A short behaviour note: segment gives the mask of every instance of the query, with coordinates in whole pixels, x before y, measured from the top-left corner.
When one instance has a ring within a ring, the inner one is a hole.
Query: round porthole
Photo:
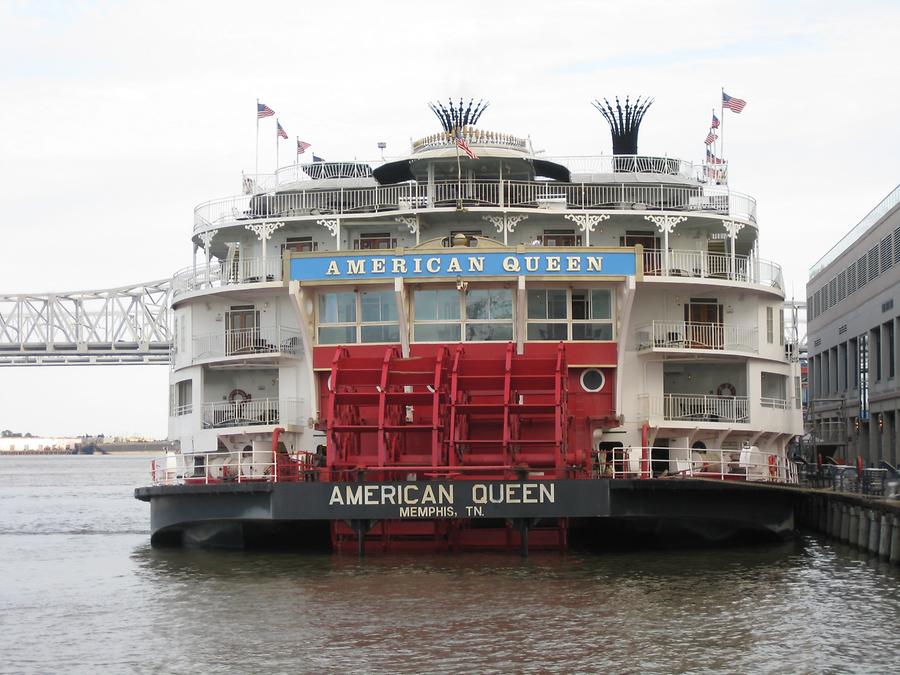
[[[605,384],[605,377],[601,370],[595,369],[589,369],[582,372],[580,380],[582,388],[587,392],[594,393],[601,391]]]

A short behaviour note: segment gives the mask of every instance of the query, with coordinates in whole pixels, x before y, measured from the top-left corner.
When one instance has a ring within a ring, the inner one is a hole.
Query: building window
[[[771,306],[767,306],[766,311],[766,319],[767,341],[770,344],[774,343],[774,311]]]
[[[467,341],[507,341],[512,340],[512,291],[508,289],[477,289],[468,291],[465,295],[466,321],[465,332]]]
[[[361,233],[358,239],[353,240],[354,249],[361,250],[383,250],[396,248],[396,239],[392,238],[390,233]]]
[[[779,343],[782,347],[785,342],[785,333],[784,329],[785,323],[784,310],[783,308],[779,310]]]
[[[601,341],[613,339],[612,304],[611,292],[607,289],[536,289],[528,291],[528,320],[527,337],[531,340],[570,340]]]
[[[885,324],[886,334],[885,339],[888,356],[888,377],[891,378],[895,377],[895,338],[894,325],[893,320]]]
[[[880,381],[882,378],[882,359],[881,348],[882,344],[881,331],[879,328],[875,328],[872,332],[874,339],[873,351],[874,359],[874,368],[876,381]]]
[[[418,342],[460,342],[461,327],[460,320],[460,292],[454,289],[440,289],[436,290],[419,290],[415,292],[413,305],[414,319],[414,340]]]

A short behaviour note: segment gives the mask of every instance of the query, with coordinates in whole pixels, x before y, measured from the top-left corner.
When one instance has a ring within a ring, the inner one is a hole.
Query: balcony
[[[692,212],[718,215],[756,223],[756,202],[752,197],[723,188],[699,185],[690,186],[638,183],[607,184],[493,180],[489,181],[439,181],[429,185],[412,182],[393,185],[325,190],[304,190],[235,196],[209,201],[196,207],[194,213],[194,234],[228,225],[264,219],[327,215],[346,215],[401,211],[417,211],[434,208],[479,207],[487,208],[597,210],[658,211]]]
[[[745,396],[721,396],[673,393],[661,395],[644,395],[640,397],[644,417],[649,420],[660,419],[668,421],[687,422],[706,422],[749,423],[749,399]]]
[[[681,351],[708,350],[753,353],[758,353],[758,331],[756,327],[744,327],[724,324],[688,322],[670,322],[654,321],[637,330],[637,343],[639,351]]]
[[[199,290],[224,287],[231,285],[257,283],[267,281],[282,281],[282,262],[281,258],[245,258],[228,263],[223,262],[199,265],[182,269],[173,275],[172,286],[173,297]]]
[[[265,398],[231,402],[207,402],[202,404],[202,422],[204,428],[242,427],[246,426],[286,424],[296,420],[299,408],[297,399],[286,399]]]
[[[193,349],[192,356],[194,361],[228,357],[266,355],[281,356],[279,355],[296,356],[301,348],[300,334],[298,330],[277,326],[227,330],[193,337]]]
[[[729,280],[776,288],[780,290],[784,289],[782,269],[777,263],[749,256],[724,254],[698,250],[670,250],[667,257],[664,251],[657,249],[644,249],[644,277],[682,277],[724,280]]]

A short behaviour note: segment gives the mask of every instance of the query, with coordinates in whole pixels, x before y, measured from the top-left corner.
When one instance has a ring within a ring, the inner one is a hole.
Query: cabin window
[[[368,291],[359,292],[361,321],[360,328],[360,341],[364,343],[399,342],[399,330],[396,301],[396,294],[389,290]]]
[[[352,292],[323,293],[319,295],[318,314],[318,344],[334,344],[353,343],[357,342],[356,311],[356,293]]]
[[[611,292],[607,289],[533,289],[528,291],[527,298],[528,311],[527,336],[528,340],[581,340],[600,341],[613,339],[612,304]]]
[[[582,239],[581,235],[577,235],[574,230],[558,230],[546,229],[540,239],[542,246],[582,246]]]
[[[767,341],[771,345],[774,341],[774,309],[770,306],[766,306],[766,319]]]
[[[374,343],[399,341],[399,331],[395,295],[392,290],[380,289],[368,289],[360,292],[349,291],[320,293],[318,297],[318,344]]]
[[[311,236],[306,236],[304,237],[288,237],[282,247],[282,252],[286,251],[293,252],[312,252],[317,250],[317,243],[313,241]]]
[[[418,342],[460,342],[460,292],[454,289],[439,289],[437,290],[417,290],[414,295],[414,340]]]
[[[354,249],[363,250],[383,250],[396,248],[396,239],[392,238],[390,233],[361,233],[358,239],[354,240]]]
[[[189,379],[178,382],[171,386],[170,391],[170,416],[180,416],[192,413],[192,380]]]
[[[468,291],[465,295],[466,323],[465,332],[467,341],[507,341],[512,340],[512,292],[508,289],[475,289]]]

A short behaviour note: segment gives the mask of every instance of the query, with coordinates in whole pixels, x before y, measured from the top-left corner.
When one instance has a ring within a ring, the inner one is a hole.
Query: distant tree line
[[[18,433],[7,429],[0,431],[0,437],[5,438],[31,438],[34,436],[30,433]]]

